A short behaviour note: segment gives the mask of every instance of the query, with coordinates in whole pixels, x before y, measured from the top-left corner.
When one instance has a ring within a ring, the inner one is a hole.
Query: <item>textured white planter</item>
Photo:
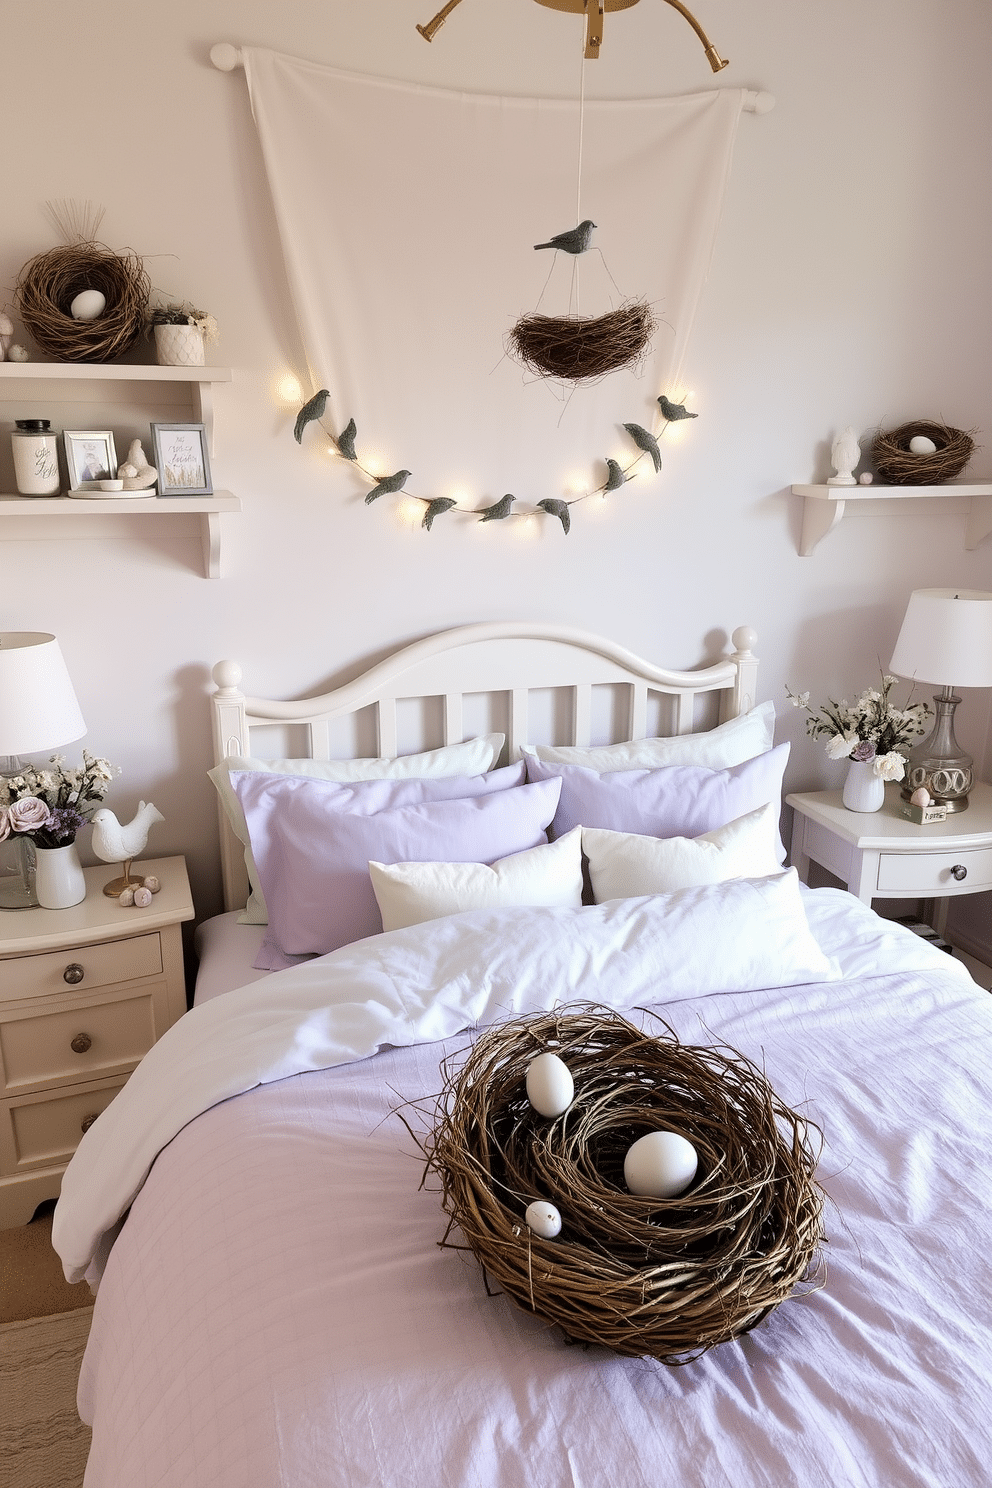
[[[843,791],[843,803],[847,810],[866,813],[878,811],[884,803],[885,791],[885,784],[882,778],[874,772],[873,762],[850,761]]]
[[[202,332],[198,327],[186,324],[166,324],[154,326],[157,361],[159,365],[184,366],[201,366],[205,364],[204,341]]]
[[[85,879],[75,844],[71,843],[61,847],[47,848],[36,845],[35,885],[38,902],[41,906],[50,909],[64,909],[79,903],[85,898],[86,890]]]

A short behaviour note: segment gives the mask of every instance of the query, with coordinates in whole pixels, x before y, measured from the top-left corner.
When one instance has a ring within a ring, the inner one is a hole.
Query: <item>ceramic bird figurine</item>
[[[134,439],[130,445],[126,461],[119,467],[118,474],[124,480],[124,490],[144,490],[154,485],[158,478],[158,472],[155,466],[151,465],[145,456],[140,439]]]
[[[410,470],[405,469],[377,481],[370,491],[366,494],[365,499],[366,504],[370,504],[383,495],[399,491],[411,474]]]
[[[660,471],[662,463],[659,445],[657,438],[641,426],[635,423],[624,423],[623,427],[640,450],[650,455],[656,472]]]
[[[294,427],[294,437],[297,443],[301,443],[303,432],[308,423],[321,418],[324,412],[329,395],[329,389],[320,389],[300,410],[297,416]]]
[[[587,250],[590,243],[592,231],[597,225],[587,218],[575,228],[556,235],[546,242],[534,245],[535,250],[551,248],[575,255],[579,255]]]
[[[132,859],[144,850],[151,824],[165,820],[153,803],[140,801],[137,812],[129,823],[122,825],[111,810],[102,806],[92,817],[92,850],[104,862],[124,864],[123,876],[104,886],[104,893],[111,897],[118,897],[125,888],[133,888],[142,883],[142,879],[131,880],[129,871]]]
[[[856,484],[853,472],[861,457],[860,445],[853,427],[848,426],[835,438],[831,450],[831,461],[836,474],[828,479],[828,484],[847,485]]]

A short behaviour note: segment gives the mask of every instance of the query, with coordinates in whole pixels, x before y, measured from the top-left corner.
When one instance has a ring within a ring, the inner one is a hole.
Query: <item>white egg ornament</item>
[[[525,1220],[530,1229],[541,1238],[550,1239],[557,1237],[561,1230],[562,1224],[560,1213],[555,1206],[543,1201],[534,1201],[526,1207]]]
[[[917,454],[931,454],[936,452],[937,447],[934,441],[926,436],[918,435],[911,438],[909,446],[910,452]]]
[[[530,1104],[540,1115],[551,1118],[561,1115],[568,1109],[574,1097],[574,1082],[568,1067],[560,1057],[550,1052],[544,1052],[534,1058],[528,1066],[526,1077],[526,1091]]]
[[[73,318],[80,321],[91,321],[100,317],[106,306],[106,298],[101,291],[93,289],[88,289],[82,291],[73,298],[70,305],[70,313]]]
[[[679,1134],[669,1131],[652,1131],[635,1141],[628,1150],[624,1162],[624,1178],[630,1192],[640,1196],[663,1198],[676,1197],[687,1189],[696,1175],[698,1160],[696,1150],[690,1142]]]

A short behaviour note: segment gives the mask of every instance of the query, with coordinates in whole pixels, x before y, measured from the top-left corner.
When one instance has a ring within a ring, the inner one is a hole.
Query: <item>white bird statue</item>
[[[124,479],[124,489],[134,491],[146,490],[153,486],[158,478],[157,468],[149,463],[145,455],[140,439],[134,439],[129,448],[127,459],[118,469],[118,475]]]
[[[132,880],[129,872],[132,860],[144,850],[151,825],[165,819],[153,803],[140,801],[137,812],[129,823],[123,825],[109,808],[103,807],[96,811],[92,818],[92,848],[97,857],[106,862],[124,864],[123,876],[104,885],[104,893],[111,897],[118,897],[124,889],[141,884],[142,879]]]
[[[836,473],[827,479],[829,485],[856,485],[853,473],[861,457],[860,445],[853,426],[848,426],[834,439],[831,451],[831,462]]]

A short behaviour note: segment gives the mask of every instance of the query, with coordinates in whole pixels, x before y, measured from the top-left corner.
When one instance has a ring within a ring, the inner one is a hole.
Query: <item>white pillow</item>
[[[713,769],[731,768],[764,753],[774,745],[775,705],[769,701],[708,731],[665,738],[652,738],[605,746],[579,747],[527,746],[527,750],[548,763],[581,765],[601,773],[673,765],[695,765]]]
[[[283,759],[264,761],[256,758],[231,755],[207,773],[218,791],[224,812],[233,831],[245,848],[245,864],[252,889],[246,907],[239,917],[239,923],[267,924],[268,916],[251,850],[244,814],[229,778],[232,771],[250,771],[299,776],[336,783],[351,783],[377,779],[440,778],[481,775],[492,769],[505,741],[503,733],[492,733],[459,743],[420,753],[390,758],[369,757],[350,760]]]
[[[538,846],[500,859],[491,866],[479,863],[411,862],[390,865],[369,861],[369,868],[385,931],[395,930],[469,910],[514,907],[580,907],[582,895],[581,831],[578,827],[555,842]]]
[[[589,862],[589,873],[596,903],[722,883],[730,879],[767,877],[781,872],[778,856],[778,803],[769,803],[716,830],[694,838],[676,837],[663,839],[592,828],[582,828],[582,846]]]

